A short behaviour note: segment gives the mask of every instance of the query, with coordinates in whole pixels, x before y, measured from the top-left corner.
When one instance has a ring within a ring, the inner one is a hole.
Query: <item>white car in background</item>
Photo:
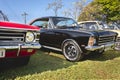
[[[80,21],[82,22],[78,22],[79,26],[83,29],[96,30],[107,30],[118,33],[117,39],[116,42],[115,50],[120,50],[120,26],[119,25],[117,26],[118,25],[114,26],[116,25],[109,26],[106,24],[100,21]]]

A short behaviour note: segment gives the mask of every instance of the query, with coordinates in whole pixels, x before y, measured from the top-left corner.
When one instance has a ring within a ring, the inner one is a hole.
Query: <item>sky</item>
[[[28,23],[32,20],[39,17],[50,16],[54,16],[54,12],[51,10],[47,10],[48,4],[49,3],[51,3],[55,1],[53,0],[0,0],[0,11],[1,9],[3,13],[8,16],[9,20],[13,22],[24,23],[24,19],[22,15],[25,11],[28,15],[27,16],[27,23]],[[63,4],[64,5],[62,9],[59,10],[59,12],[58,16],[64,16],[62,13],[63,11],[67,9],[72,8],[72,3],[76,1],[79,1],[77,0],[62,0]],[[86,4],[90,3],[92,0],[86,0]]]

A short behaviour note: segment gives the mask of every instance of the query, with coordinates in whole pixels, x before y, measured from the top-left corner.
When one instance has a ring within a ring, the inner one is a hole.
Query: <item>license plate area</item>
[[[0,49],[0,58],[6,57],[5,56],[5,49]]]

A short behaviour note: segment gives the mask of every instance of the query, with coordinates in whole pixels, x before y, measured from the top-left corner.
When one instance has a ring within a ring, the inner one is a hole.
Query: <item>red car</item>
[[[39,43],[39,38],[40,34],[39,31],[40,29],[34,26],[27,25],[15,23],[9,22],[0,22],[0,63],[6,62],[10,60],[11,61],[16,64],[23,65],[27,64],[29,62],[30,56],[36,52],[36,49],[38,49],[42,46]],[[1,64],[0,65],[1,67]]]

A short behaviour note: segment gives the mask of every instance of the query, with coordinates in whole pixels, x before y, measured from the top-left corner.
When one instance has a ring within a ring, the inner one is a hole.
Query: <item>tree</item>
[[[52,9],[54,12],[56,17],[58,14],[58,10],[62,8],[63,6],[62,0],[56,0],[53,2],[48,4],[47,10],[48,9]]]
[[[105,14],[105,18],[107,22],[113,21],[117,21],[120,20],[120,1],[118,0],[95,0],[95,3],[102,5],[101,11],[103,14],[104,16]]]
[[[113,0],[115,1],[111,0],[95,0],[92,2],[84,8],[82,12],[79,17],[78,21],[85,20],[102,20],[108,22],[106,23],[113,21],[115,22],[120,21],[120,1],[118,0]]]
[[[102,15],[101,11],[100,13],[101,5],[95,4],[93,2],[89,4],[85,7],[84,8],[80,14],[78,20],[78,21],[82,21],[93,20],[102,20],[102,16],[101,13]]]
[[[63,12],[64,15],[68,17],[69,16],[75,19],[76,20],[77,20],[80,13],[84,7],[86,2],[86,0],[79,0],[75,2],[73,2],[73,7],[69,9],[67,9],[64,11]]]

